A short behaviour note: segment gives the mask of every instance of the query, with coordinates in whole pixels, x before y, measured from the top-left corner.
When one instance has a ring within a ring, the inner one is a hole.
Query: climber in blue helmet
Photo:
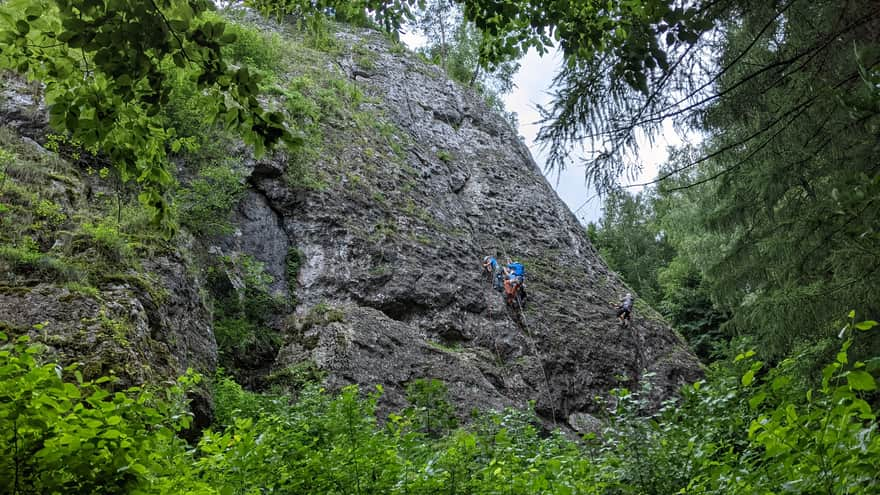
[[[513,273],[518,279],[521,284],[524,280],[525,272],[524,267],[521,263],[517,262],[512,262],[508,259],[507,269],[507,273]]]

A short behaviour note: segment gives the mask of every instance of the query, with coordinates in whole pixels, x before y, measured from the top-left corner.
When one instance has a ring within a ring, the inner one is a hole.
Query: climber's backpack
[[[508,268],[512,270],[517,277],[524,278],[525,274],[524,267],[521,263],[517,262],[512,263],[508,264]]]

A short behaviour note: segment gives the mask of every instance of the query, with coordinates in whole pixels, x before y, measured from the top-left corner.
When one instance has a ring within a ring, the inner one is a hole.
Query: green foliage
[[[598,226],[593,227],[592,240],[608,264],[616,270],[639,295],[652,305],[656,305],[662,300],[657,278],[657,271],[669,262],[675,252],[665,241],[663,233],[659,231],[652,206],[653,200],[649,192],[632,195],[622,191],[608,195],[603,208],[603,215]]]
[[[263,358],[272,358],[281,343],[281,339],[277,332],[263,324],[241,317],[220,317],[214,319],[213,326],[221,364],[234,372],[252,367],[252,365],[258,365]]]
[[[267,33],[253,26],[236,22],[227,22],[225,32],[235,36],[235,41],[222,47],[222,54],[236,63],[249,66],[262,71],[267,75],[277,72],[284,53],[282,38],[276,33]]]
[[[531,411],[481,412],[469,426],[456,428],[445,385],[437,380],[417,379],[406,388],[413,406],[380,425],[375,414],[382,389],[365,395],[352,385],[332,395],[306,383],[293,401],[288,397],[248,392],[222,374],[213,383],[217,422],[190,448],[174,435],[190,421],[182,409],[181,390],[192,378],[166,390],[148,391],[136,388],[114,394],[97,387],[108,380],[85,381],[74,367],[62,369],[52,364],[39,365],[39,350],[22,339],[0,347],[0,478],[12,484],[12,492],[143,493],[316,493],[433,494],[438,493],[499,494],[617,494],[818,493],[868,495],[880,486],[875,467],[880,461],[880,437],[876,430],[876,394],[880,358],[853,363],[848,354],[854,342],[876,331],[876,321],[856,322],[852,312],[839,353],[821,372],[821,385],[810,389],[791,372],[798,355],[772,368],[757,360],[754,351],[743,352],[729,363],[715,363],[706,378],[684,388],[681,397],[654,409],[650,387],[637,393],[619,389],[595,408],[605,423],[600,435],[586,434],[583,443],[573,443],[558,433],[542,434]]]
[[[235,426],[236,419],[246,419],[257,420],[263,416],[280,413],[289,405],[289,399],[268,394],[260,394],[245,390],[230,377],[219,371],[211,384],[211,390],[214,403],[214,418],[213,427],[217,430]]]
[[[616,399],[603,436],[593,455],[595,460],[609,469],[598,472],[597,485],[613,493],[754,493],[759,490],[771,493],[871,493],[880,483],[871,468],[880,455],[880,438],[872,425],[877,411],[865,399],[876,384],[876,376],[880,370],[876,359],[848,366],[847,350],[854,340],[848,337],[834,362],[823,370],[821,388],[808,390],[792,367],[802,356],[796,356],[771,369],[755,359],[755,351],[742,352],[730,363],[716,363],[708,377],[684,389],[681,400],[668,403],[655,415],[643,418],[645,395],[621,391]],[[847,325],[848,329],[871,327],[871,322]]]
[[[331,323],[344,321],[345,317],[345,313],[341,310],[333,307],[322,301],[311,308],[302,320],[301,325],[303,332],[316,325],[321,326],[327,325]]]
[[[446,150],[439,150],[437,153],[437,158],[446,163],[449,163],[453,158],[452,153]]]
[[[303,252],[297,248],[293,247],[288,249],[285,261],[286,274],[288,283],[288,289],[291,299],[295,305],[296,295],[295,297],[297,286],[299,273],[303,263],[305,261]]]
[[[180,189],[177,194],[179,205],[179,221],[196,235],[205,235],[228,234],[232,232],[232,226],[229,219],[232,209],[246,194],[247,186],[245,179],[246,171],[235,160],[227,159],[217,164],[208,165],[200,169],[197,177],[191,181],[189,185]]]
[[[41,252],[32,237],[25,236],[18,243],[11,245],[0,245],[0,262],[7,264],[16,273],[25,277],[34,275],[52,280],[65,281],[79,280],[83,278],[83,273],[78,266],[69,263],[55,256]]]
[[[280,370],[271,373],[266,379],[269,384],[271,390],[283,391],[289,393],[302,390],[308,386],[322,383],[327,374],[326,371],[320,369],[314,361],[310,360],[306,360],[286,367]]]
[[[419,378],[409,383],[406,388],[407,400],[413,405],[403,413],[412,418],[415,427],[420,431],[432,437],[436,438],[448,433],[458,425],[454,407],[449,403],[447,387],[441,380]]]
[[[66,216],[63,212],[60,205],[47,199],[43,199],[36,205],[35,212],[36,216],[47,223],[52,226],[57,226],[64,222]]]
[[[592,223],[587,226],[587,235],[610,267],[619,273],[634,291],[654,308],[658,309],[687,340],[698,356],[707,361],[718,357],[729,337],[719,329],[728,316],[712,302],[710,289],[698,265],[698,260],[694,260],[694,238],[679,223],[679,218],[691,212],[681,200],[649,189],[636,195],[621,191],[610,194],[605,201],[603,216],[598,225]]]
[[[862,77],[858,67],[860,56],[877,57],[876,39],[863,30],[837,32],[837,25],[866,22],[877,28],[877,17],[864,18],[867,3],[845,4],[827,1],[793,6],[782,15],[772,8],[745,9],[742,14],[725,18],[724,61],[743,55],[742,63],[735,64],[718,79],[719,91],[730,92],[730,97],[720,99],[705,110],[704,130],[712,136],[695,153],[709,157],[667,185],[671,189],[694,185],[672,194],[691,204],[688,232],[695,238],[704,240],[701,266],[714,301],[731,311],[731,321],[724,326],[728,332],[754,336],[764,358],[778,360],[801,347],[827,338],[828,315],[844,313],[855,301],[864,301],[870,311],[876,311],[880,302],[871,276],[880,266],[875,253],[880,251],[880,212],[876,199],[880,193],[876,141],[880,113],[876,91]],[[786,75],[752,76],[760,67],[776,67]],[[692,156],[682,156],[668,166],[673,170],[695,161]],[[795,63],[789,60],[809,51],[817,56]],[[874,341],[871,352],[880,349]],[[867,351],[853,348],[855,354]]]
[[[305,20],[306,43],[312,48],[324,52],[334,52],[338,50],[338,45],[331,24],[323,14],[317,13],[318,14],[308,15]]]
[[[83,235],[79,242],[80,249],[90,249],[88,248],[94,249],[101,258],[120,265],[134,256],[134,248],[133,244],[124,234],[120,232],[118,227],[106,220],[98,223],[84,223],[81,227]]]
[[[163,124],[160,112],[168,103],[175,74],[185,70],[190,75],[189,84],[208,95],[205,108],[208,121],[219,119],[235,127],[247,143],[254,145],[259,155],[266,146],[282,141],[295,142],[284,126],[280,114],[264,110],[255,96],[258,90],[256,80],[246,67],[231,69],[223,59],[221,47],[234,41],[236,35],[225,32],[225,23],[203,17],[211,2],[173,0],[156,4],[117,2],[81,9],[76,2],[35,2],[31,0],[12,0],[1,6],[0,68],[13,70],[46,84],[45,98],[50,107],[50,123],[74,141],[109,156],[123,182],[137,180],[141,188],[139,201],[155,210],[157,221],[169,220],[169,206],[165,193],[173,183],[167,157],[169,151],[177,151],[183,144],[173,130]]]
[[[172,387],[161,390],[150,390],[134,387],[121,392],[112,393],[100,387],[110,384],[107,376],[88,382],[75,365],[64,368],[52,363],[41,364],[41,347],[29,344],[26,336],[7,343],[5,335],[0,335],[0,466],[4,493],[130,493],[141,488],[146,493],[160,493],[149,490],[151,479],[173,474],[171,458],[183,455],[183,443],[175,434],[190,425],[190,415],[186,412],[183,397],[183,388],[197,382],[197,377],[188,376]]]
[[[222,256],[208,270],[208,286],[213,303],[213,325],[218,347],[219,365],[242,381],[252,382],[254,378],[247,375],[253,371],[266,369],[274,358],[282,341],[281,336],[272,323],[273,316],[284,311],[286,302],[272,294],[269,287],[274,279],[265,271],[262,263],[245,254]]]

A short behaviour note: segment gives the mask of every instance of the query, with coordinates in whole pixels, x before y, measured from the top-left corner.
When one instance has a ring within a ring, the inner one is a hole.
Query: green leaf
[[[742,385],[745,386],[749,386],[754,380],[756,370],[750,370],[744,374],[741,380]]]
[[[855,324],[855,328],[864,331],[868,330],[878,325],[878,322],[873,320],[867,320]]]
[[[76,399],[80,398],[81,394],[78,388],[72,384],[68,383],[64,383],[63,388],[64,388],[65,396],[69,398]]]
[[[756,410],[761,403],[766,399],[767,393],[762,391],[757,394],[749,400],[749,405],[752,410]]]
[[[115,439],[120,437],[124,435],[118,430],[114,429],[109,429],[101,435],[103,438],[110,439]]]
[[[860,371],[851,371],[846,376],[848,385],[854,390],[860,390],[867,391],[876,390],[877,386],[874,378],[867,372],[859,370]]]
[[[184,20],[173,19],[168,21],[171,27],[174,31],[181,32],[186,32],[189,28],[190,23],[188,21]]]
[[[776,378],[772,381],[771,387],[773,391],[777,391],[789,384],[791,380],[788,376],[783,375]]]

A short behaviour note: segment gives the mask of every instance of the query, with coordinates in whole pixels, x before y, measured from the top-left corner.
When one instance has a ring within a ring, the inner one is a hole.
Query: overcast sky
[[[540,58],[536,51],[532,50],[521,62],[521,68],[514,78],[515,89],[504,98],[507,109],[516,112],[519,118],[519,132],[523,137],[537,163],[544,169],[545,157],[541,149],[533,142],[540,126],[535,123],[539,120],[538,105],[549,106],[551,99],[549,92],[554,74],[561,59],[555,52]],[[546,176],[557,192],[583,224],[597,220],[601,215],[602,200],[585,184],[583,167],[576,163],[572,163],[563,171],[544,172]],[[623,184],[635,184],[647,182],[655,178],[660,164],[667,159],[667,146],[682,144],[670,126],[666,125],[664,134],[657,138],[652,145],[640,139],[640,148],[638,158],[643,166],[642,173],[632,181],[624,180]]]
[[[514,90],[503,98],[507,110],[516,112],[519,120],[519,133],[524,139],[538,165],[544,170],[545,156],[541,149],[533,142],[540,127],[535,123],[539,120],[538,105],[548,106],[551,100],[549,93],[553,76],[557,71],[557,66],[561,58],[555,53],[539,57],[536,51],[532,50],[521,61],[521,68],[514,78]],[[602,199],[586,186],[583,168],[576,163],[571,163],[563,171],[544,172],[548,180],[561,198],[584,224],[597,221],[601,215]],[[667,158],[666,146],[682,143],[668,125],[667,131],[656,139],[652,146],[641,140],[638,158],[643,165],[642,173],[632,181],[624,181],[624,184],[634,184],[646,182],[655,178],[660,164]],[[424,37],[414,33],[406,33],[400,37],[409,47],[414,48],[424,44]]]

